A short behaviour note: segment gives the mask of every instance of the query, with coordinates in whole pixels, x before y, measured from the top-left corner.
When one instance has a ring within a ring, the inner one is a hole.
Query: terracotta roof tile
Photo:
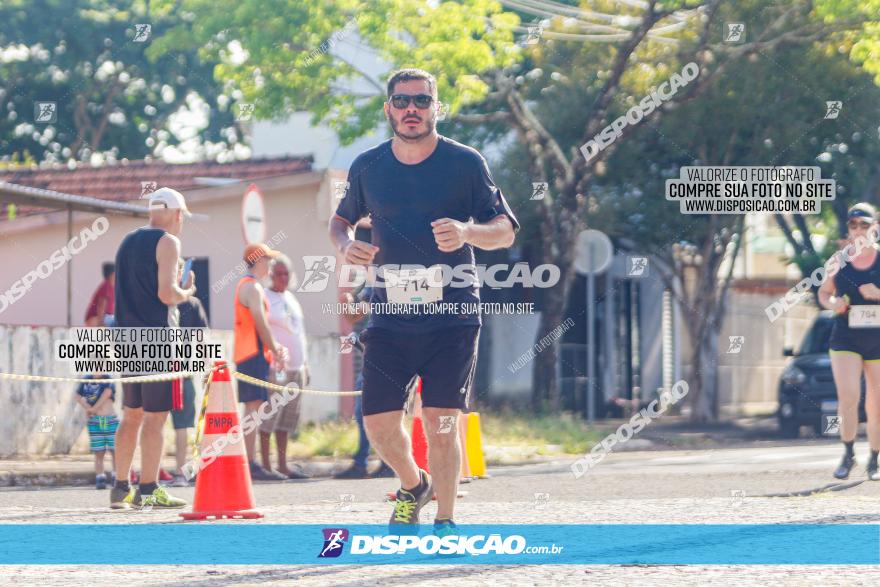
[[[82,165],[73,170],[65,167],[17,169],[10,171],[0,170],[0,181],[72,194],[117,201],[129,201],[141,198],[141,181],[156,181],[158,186],[168,185],[183,192],[195,188],[205,188],[206,184],[197,182],[197,178],[238,179],[248,181],[312,171],[312,157],[308,156],[254,159],[227,163],[203,162],[188,164],[173,164],[157,161],[132,161],[97,167]],[[19,206],[16,213],[21,217],[42,212],[47,209]],[[5,217],[6,204],[0,195],[1,213]]]

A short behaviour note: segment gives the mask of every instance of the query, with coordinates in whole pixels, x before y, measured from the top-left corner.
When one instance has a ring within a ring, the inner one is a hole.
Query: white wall
[[[85,430],[86,416],[74,399],[75,383],[58,383],[15,381],[0,377],[0,406],[3,406],[4,417],[0,418],[0,458],[18,454],[63,454],[88,451],[88,436]],[[76,376],[66,370],[59,371],[53,357],[54,341],[66,338],[67,328],[26,327],[0,326],[0,373],[37,374],[67,377]],[[322,390],[339,390],[341,386],[337,337],[322,336],[308,338],[312,376],[311,388]],[[338,412],[338,398],[331,396],[320,396],[304,394],[302,401],[301,424],[335,418]],[[225,342],[228,353],[232,335],[231,331],[213,330],[210,338]],[[117,385],[116,401],[117,415],[121,415],[122,397],[122,385]],[[196,405],[200,411],[202,392],[200,377],[195,380],[197,396]],[[54,422],[49,430],[41,430],[41,421]]]

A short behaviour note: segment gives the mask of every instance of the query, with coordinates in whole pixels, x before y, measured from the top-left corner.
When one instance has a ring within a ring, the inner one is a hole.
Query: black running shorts
[[[865,362],[872,362],[880,360],[880,329],[852,329],[837,320],[833,325],[830,341],[830,350],[832,354],[837,353],[859,355]]]
[[[162,382],[136,383],[123,383],[123,406],[131,408],[142,408],[146,412],[170,412],[173,406],[172,395],[172,381],[164,381]]]
[[[477,359],[477,348],[480,326],[467,325],[444,328],[420,334],[403,333],[370,326],[360,337],[365,347],[363,366],[363,414],[368,415],[401,410],[405,404],[408,384],[416,374],[422,377],[422,407],[465,409],[467,405]]]

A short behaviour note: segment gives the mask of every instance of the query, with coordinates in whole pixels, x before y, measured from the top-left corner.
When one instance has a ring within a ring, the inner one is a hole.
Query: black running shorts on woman
[[[862,360],[872,362],[880,360],[880,328],[850,328],[848,324],[848,312],[835,317],[830,342],[830,350],[832,354],[850,354],[860,356]],[[834,277],[836,295],[840,297],[846,295],[849,299],[850,306],[857,305],[877,305],[877,302],[865,299],[861,294],[858,288],[868,283],[880,286],[880,253],[878,253],[873,264],[864,270],[856,269],[851,263],[843,264]]]
[[[363,414],[368,415],[401,410],[406,402],[407,387],[415,374],[422,377],[422,407],[465,409],[467,405],[476,363],[479,326],[460,326],[436,330],[416,336],[409,336],[382,328],[370,327],[360,336],[365,348],[363,364]]]

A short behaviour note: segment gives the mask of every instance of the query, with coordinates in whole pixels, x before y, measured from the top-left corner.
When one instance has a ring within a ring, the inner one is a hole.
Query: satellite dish
[[[582,275],[598,274],[607,270],[611,263],[614,254],[612,242],[605,233],[594,229],[587,229],[578,234],[575,250],[575,257],[573,262],[576,272]]]

